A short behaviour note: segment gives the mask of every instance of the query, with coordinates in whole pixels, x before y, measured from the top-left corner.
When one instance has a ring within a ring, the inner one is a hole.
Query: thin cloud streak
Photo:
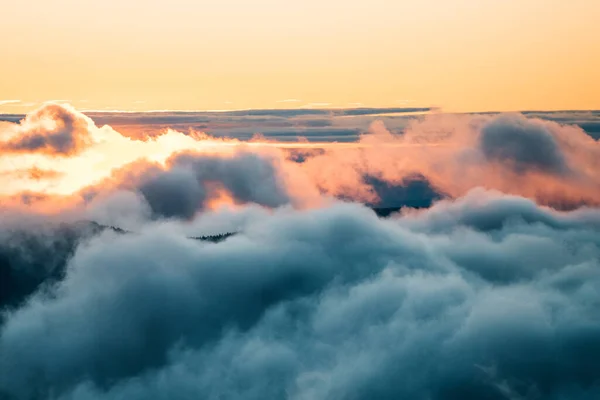
[[[0,100],[0,106],[1,106],[9,104],[14,104],[21,103],[21,100]]]

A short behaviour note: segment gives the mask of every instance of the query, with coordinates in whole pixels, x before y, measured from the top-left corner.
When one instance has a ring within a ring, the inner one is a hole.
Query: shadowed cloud
[[[223,188],[241,203],[255,203],[275,208],[291,201],[287,191],[286,185],[279,173],[277,167],[278,160],[267,155],[244,152],[240,152],[231,157],[223,157],[190,153],[177,155],[169,161],[169,169],[161,170],[150,168],[141,172],[142,177],[138,187],[155,215],[168,218],[175,217],[189,219],[199,210],[204,209],[204,203],[215,194],[215,189]]]
[[[597,317],[600,279],[599,144],[578,127],[516,115],[431,115],[408,121],[403,129],[388,129],[383,122],[375,123],[353,143],[281,142],[258,136],[247,142],[171,130],[143,140],[128,139],[109,126],[87,125],[93,139],[84,152],[58,157],[29,157],[49,152],[35,146],[22,156],[11,153],[3,165],[7,184],[43,180],[80,183],[67,195],[22,190],[0,198],[0,398],[11,400],[56,399],[98,400],[163,398],[306,399],[595,399],[600,393],[597,359],[600,355],[600,324]],[[17,127],[48,137],[63,131],[73,134],[86,117],[67,107],[46,118],[35,113]],[[60,174],[46,180],[42,171],[56,171]]]
[[[472,192],[464,199],[439,203],[434,208],[383,221],[361,205],[339,204],[312,211],[279,210],[273,214],[259,209],[245,211],[240,233],[215,244],[186,239],[180,224],[150,224],[134,235],[100,234],[77,248],[61,281],[6,316],[0,331],[0,392],[9,398],[114,399],[205,397],[257,399],[270,398],[422,398],[439,399],[574,398],[591,399],[600,392],[595,361],[600,354],[600,326],[594,317],[597,300],[600,218],[597,209],[565,213],[542,209],[523,199],[490,192]],[[481,231],[462,221],[497,219],[495,204],[502,204],[508,222]],[[236,219],[233,214],[214,215],[202,218]]]
[[[0,142],[0,150],[9,153],[41,153],[56,156],[65,156],[77,154],[87,147],[92,142],[89,128],[92,122],[73,110],[63,105],[47,104],[25,117],[14,129],[15,133],[7,140]]]
[[[510,115],[500,117],[489,122],[482,128],[480,147],[486,157],[492,161],[508,163],[518,172],[536,169],[549,173],[566,174],[569,170],[567,163],[556,140],[547,126],[529,121],[520,115]]]

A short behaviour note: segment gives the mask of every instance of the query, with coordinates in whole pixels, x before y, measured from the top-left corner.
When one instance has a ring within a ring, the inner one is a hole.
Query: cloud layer
[[[426,205],[441,197],[460,197],[475,187],[484,187],[531,198],[540,203],[560,208],[571,208],[600,202],[600,182],[597,172],[600,161],[600,144],[579,128],[516,114],[498,115],[456,115],[434,114],[406,121],[406,125],[400,132],[392,132],[381,122],[375,122],[355,141],[341,143],[296,141],[284,142],[261,136],[245,141],[212,137],[193,131],[186,133],[168,129],[157,136],[132,139],[107,126],[97,127],[89,118],[66,106],[49,104],[8,129],[13,131],[28,129],[25,139],[34,134],[48,138],[69,137],[71,141],[44,142],[46,147],[22,147],[30,153],[11,156],[9,151],[2,165],[7,182],[3,190],[13,196],[23,192],[79,196],[89,200],[90,194],[121,188],[140,191],[158,207],[161,198],[153,193],[154,182],[170,186],[164,193],[174,189],[183,209],[164,211],[172,216],[191,217],[196,210],[200,210],[217,187],[239,202],[256,202],[268,206],[314,203],[315,193],[374,204],[399,207],[405,203],[389,204],[394,200],[385,196],[401,193],[407,198],[420,197],[412,203]],[[257,111],[250,116],[246,111],[242,117],[296,118],[314,114],[314,110],[301,110],[304,114],[288,116],[283,110],[278,114]],[[25,179],[15,179],[30,170],[47,171]],[[179,152],[197,160],[181,166]],[[415,179],[423,182],[428,190],[422,191],[414,186]],[[60,149],[66,152],[61,160],[52,157]],[[18,140],[24,143],[29,141],[13,135],[6,143]],[[141,177],[146,179],[135,186],[131,181]],[[142,170],[140,160],[153,165]],[[79,153],[72,154],[66,151],[74,146]],[[48,146],[53,151],[38,154]]]
[[[390,131],[379,121],[354,142],[280,142],[264,136],[245,141],[168,130],[154,137],[128,138],[109,126],[98,127],[91,119],[67,107],[48,105],[0,134],[7,144],[22,136],[87,138],[68,151],[60,151],[62,140],[3,153],[1,178],[10,186],[0,200],[0,399],[155,399],[188,398],[229,399],[551,399],[594,399],[600,397],[600,374],[596,366],[600,351],[600,237],[599,144],[578,127],[521,115],[432,115],[411,120],[401,132]],[[193,238],[222,233],[235,233],[216,243]],[[382,219],[369,207],[384,207],[378,214],[400,211]]]
[[[562,213],[540,208],[529,200],[476,190],[457,202],[442,202],[431,209],[384,221],[362,206],[340,204],[312,211],[281,210],[272,214],[258,209],[244,211],[241,233],[215,245],[186,239],[179,224],[152,224],[137,234],[104,233],[81,245],[69,263],[63,280],[6,316],[0,337],[0,389],[10,398],[130,399],[187,397],[216,398],[489,398],[592,399],[600,393],[596,361],[600,353],[600,324],[597,319],[600,247],[600,215],[596,209]],[[206,218],[233,219],[219,213]]]

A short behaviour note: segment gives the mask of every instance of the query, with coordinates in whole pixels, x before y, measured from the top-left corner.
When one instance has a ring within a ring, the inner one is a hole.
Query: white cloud
[[[20,103],[22,101],[20,100],[0,100],[0,106],[10,104]]]
[[[301,100],[291,98],[293,99],[290,99],[278,100],[277,103],[294,103],[301,102]]]

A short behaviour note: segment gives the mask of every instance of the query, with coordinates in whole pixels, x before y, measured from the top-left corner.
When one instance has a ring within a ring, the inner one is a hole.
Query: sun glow
[[[221,185],[216,183],[212,183],[207,185],[207,190],[210,194],[210,198],[205,202],[205,209],[216,211],[214,210],[226,209],[230,210],[237,209],[240,207],[236,202],[234,197],[230,194],[228,190]]]
[[[123,190],[137,190],[156,177],[158,185],[194,187],[191,198],[183,195],[164,200],[165,204],[177,201],[190,205],[207,201],[210,208],[235,207],[240,198],[255,198],[268,207],[291,203],[298,208],[319,206],[330,197],[348,198],[368,203],[377,203],[379,196],[370,180],[374,179],[392,187],[415,175],[422,176],[437,190],[449,196],[459,197],[474,187],[483,186],[538,199],[545,202],[600,202],[600,189],[597,183],[598,143],[577,126],[568,126],[515,114],[501,116],[432,114],[420,119],[411,120],[400,135],[391,133],[382,122],[375,122],[353,142],[279,142],[257,135],[249,141],[212,137],[201,132],[182,132],[172,129],[134,139],[123,135],[108,125],[98,127],[91,119],[68,106],[47,105],[27,116],[20,124],[6,124],[0,133],[0,145],[5,150],[0,162],[0,199],[5,202],[11,196],[23,196],[27,205],[30,199],[57,196],[85,202],[102,194]],[[548,154],[524,154],[517,152],[522,141],[530,140],[526,135],[531,135]],[[241,184],[232,177],[250,173],[255,177],[250,184]],[[263,199],[264,193],[271,193],[276,200],[270,202]],[[509,135],[507,141],[498,137],[498,132]],[[211,182],[220,182],[222,186],[211,187]],[[523,165],[530,165],[529,169],[522,171]],[[505,159],[507,153],[514,159]]]
[[[341,150],[382,147],[391,148],[420,148],[424,146],[449,146],[443,143],[425,143],[395,140],[383,127],[374,142],[367,138],[358,142],[309,142],[305,139],[294,142],[281,142],[270,140],[258,135],[248,141],[212,137],[202,132],[193,131],[185,133],[172,129],[167,129],[161,134],[152,138],[137,139],[129,138],[107,125],[99,127],[89,118],[68,105],[55,105],[49,104],[39,109],[20,124],[10,124],[3,132],[4,138],[18,138],[22,135],[35,133],[41,129],[47,131],[57,130],[56,135],[61,135],[62,130],[69,129],[58,116],[47,111],[58,107],[59,113],[67,113],[59,117],[77,122],[81,128],[73,133],[74,141],[84,141],[86,145],[66,157],[56,154],[46,154],[44,149],[32,153],[16,152],[7,152],[0,160],[0,195],[10,195],[26,191],[48,194],[69,195],[109,177],[113,171],[139,160],[143,160],[164,166],[166,161],[175,154],[181,152],[193,152],[205,154],[218,154],[222,156],[230,156],[244,149],[255,151],[299,150],[314,151],[329,149]]]

